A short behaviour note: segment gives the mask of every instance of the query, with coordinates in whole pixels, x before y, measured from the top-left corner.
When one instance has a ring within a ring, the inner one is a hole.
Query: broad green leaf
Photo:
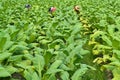
[[[110,65],[113,65],[119,67],[120,66],[120,62],[118,61],[113,61],[115,62],[111,62]]]
[[[7,41],[7,38],[6,37],[2,37],[0,40],[0,51],[2,51],[3,50],[5,45]]]
[[[29,42],[31,42],[35,41],[36,37],[37,34],[34,32],[30,35],[29,40]]]
[[[80,33],[81,24],[79,23],[78,23],[73,27],[72,31],[73,30],[71,34],[72,35],[77,34],[79,32]]]
[[[54,74],[51,74],[47,80],[56,80],[56,78]]]
[[[56,69],[62,64],[62,60],[57,60],[53,63],[52,64],[49,69]]]
[[[49,51],[47,51],[44,56],[46,66],[47,65],[48,65],[52,57],[52,53]],[[52,52],[53,52],[53,51],[52,50]]]
[[[83,55],[90,53],[89,50],[85,50],[81,48],[80,50],[80,54]]]
[[[113,50],[113,53],[116,54],[116,58],[117,56],[120,60],[120,50]]]
[[[111,37],[112,35],[113,37],[114,31],[113,33],[113,28],[116,26],[112,25],[108,25],[108,31]]]
[[[11,35],[10,33],[11,40],[13,40],[17,39],[17,35],[19,31],[20,30],[18,30],[14,31]]]
[[[109,64],[105,65],[104,64],[101,68],[105,69],[104,68],[111,70],[112,70],[116,67],[112,65],[107,65]]]
[[[104,26],[108,25],[107,24],[106,20],[100,20],[100,21],[99,25],[104,27]]]
[[[109,46],[112,46],[112,42],[111,41],[107,36],[103,35],[102,38]]]
[[[113,45],[112,43],[114,49],[119,49],[120,43],[120,42],[116,40],[112,40]]]
[[[54,36],[58,37],[59,35],[59,37],[64,36],[64,35],[57,31],[54,33]]]
[[[26,45],[20,44],[18,45],[14,45],[8,50],[11,52],[12,52],[16,53],[14,52],[18,53],[24,51],[22,50],[27,50],[29,48],[25,46]]]
[[[103,35],[105,33],[102,31],[96,31],[94,34],[90,35],[90,38],[95,38],[100,35]]]
[[[3,51],[4,51],[11,48],[14,43],[13,41],[7,41],[4,47]]]
[[[40,41],[40,43],[45,44],[47,44],[51,42],[51,41],[44,39]]]
[[[87,68],[90,68],[92,70],[97,70],[92,66],[87,65]]]
[[[32,77],[30,73],[26,70],[24,72],[24,76],[26,80],[32,80]]]
[[[113,72],[113,79],[111,80],[119,80],[120,78],[120,69],[119,68],[115,68],[112,72]]]
[[[62,73],[61,71],[61,79],[64,80],[69,80],[69,73],[67,71],[63,71]]]
[[[46,73],[47,74],[54,74],[58,72],[62,72],[64,70],[60,69],[48,69]]]
[[[39,41],[46,38],[45,36],[40,36],[36,39]]]
[[[29,68],[30,65],[31,67],[31,61],[29,60],[23,60],[25,61],[21,61],[17,64],[15,65],[17,66],[25,69]]]
[[[13,54],[8,52],[2,52],[4,53],[0,53],[0,62],[9,57]]]
[[[82,76],[85,74],[88,69],[86,65],[82,64],[80,69],[76,70],[74,74],[72,75],[71,79],[74,80],[82,80]]]
[[[0,66],[0,77],[7,77],[12,76],[10,74],[4,67]]]
[[[45,63],[44,57],[40,55],[36,54],[32,61],[33,61],[33,65],[34,65],[36,70],[39,74],[40,79],[42,75],[42,73],[41,71],[44,69]]]
[[[49,74],[58,72],[63,71],[62,69],[58,69],[58,68],[62,63],[62,61],[60,60],[56,60],[50,67],[47,71],[46,75],[47,74]]]
[[[98,44],[96,45],[95,45],[93,49],[101,50],[102,49],[108,49],[108,50],[113,48],[105,45]]]
[[[69,40],[67,40],[69,44],[74,43],[74,39],[75,35],[71,35],[68,39]]]
[[[8,60],[8,61],[13,62],[18,62],[22,61],[22,59],[23,55],[16,55],[14,56],[10,56]]]
[[[6,66],[5,69],[6,70],[11,74],[12,74],[18,71],[18,69],[12,66]]]
[[[37,73],[35,71],[32,75],[32,79],[30,80],[41,80]]]
[[[64,64],[63,63],[60,67],[61,69],[65,70],[69,71],[67,70],[72,70]]]
[[[24,54],[24,56],[27,60],[28,59],[32,61],[33,58],[32,54],[26,53],[28,54]]]

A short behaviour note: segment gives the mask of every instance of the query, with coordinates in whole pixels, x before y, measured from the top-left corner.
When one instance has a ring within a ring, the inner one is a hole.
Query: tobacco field
[[[0,0],[0,80],[120,80],[120,0]],[[74,10],[75,5],[79,6],[80,13],[78,15]],[[52,14],[48,11],[50,7],[54,7],[57,9]]]

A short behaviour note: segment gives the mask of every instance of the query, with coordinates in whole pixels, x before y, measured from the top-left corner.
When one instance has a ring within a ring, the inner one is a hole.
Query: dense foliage
[[[116,80],[120,80],[120,8],[120,0],[0,0],[0,80],[111,80],[109,79]],[[80,14],[76,14],[73,8],[76,5],[80,6]],[[48,12],[49,8],[54,6],[56,9],[52,15]],[[55,17],[50,17],[53,16]]]

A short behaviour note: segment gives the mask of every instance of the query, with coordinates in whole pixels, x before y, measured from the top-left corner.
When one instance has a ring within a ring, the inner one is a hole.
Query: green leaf
[[[58,72],[62,72],[64,70],[60,69],[48,69],[46,73],[47,74],[54,74]]]
[[[114,31],[113,30],[115,26],[113,25],[108,25],[108,29],[107,29],[111,37],[112,35],[113,37]]]
[[[14,56],[10,56],[10,59],[9,57],[8,61],[13,62],[20,62],[22,59],[23,55],[16,55]]]
[[[18,70],[18,69],[12,66],[6,66],[5,69],[11,74],[12,74]]]
[[[45,44],[47,44],[51,42],[51,41],[44,39],[40,41],[40,43]]]
[[[0,39],[0,51],[3,50],[5,45],[7,41],[7,38],[6,37],[2,37],[4,38]]]
[[[27,50],[29,48],[23,45],[24,44],[20,44],[18,45],[14,45],[8,50],[11,52],[15,54],[22,54],[24,50]]]
[[[64,64],[63,63],[60,67],[61,69],[66,70],[72,70]]]
[[[80,50],[80,54],[83,55],[90,53],[89,50],[85,50],[81,48]]]
[[[7,41],[4,47],[3,51],[4,51],[11,48],[13,46],[14,42],[12,41]]]
[[[69,73],[67,71],[63,71],[62,73],[61,71],[61,79],[64,80],[69,80]]]
[[[41,71],[44,69],[45,61],[43,56],[36,54],[32,61],[33,61],[33,65],[37,68],[35,68],[38,73],[39,73],[39,75],[40,79],[42,75]]]
[[[120,78],[120,69],[119,68],[115,68],[112,72],[113,72],[113,76],[114,76],[112,80],[119,80]]]
[[[79,23],[78,23],[73,27],[72,31],[73,30],[71,34],[72,35],[77,34],[79,32],[80,33],[81,24]]]
[[[29,42],[31,42],[35,41],[36,37],[37,34],[34,32],[30,35],[29,40]]]
[[[23,55],[25,56],[24,57],[27,59],[31,60],[32,62],[33,56],[33,55],[28,53]]]
[[[102,49],[108,49],[109,50],[113,48],[105,45],[98,44],[96,45],[95,45],[93,49],[101,50]]]
[[[51,74],[49,78],[46,80],[56,80],[56,78],[54,74]]]
[[[103,35],[105,33],[102,31],[96,31],[94,34],[90,35],[90,38],[95,38],[100,35]]]
[[[103,35],[102,38],[109,46],[112,46],[112,42],[111,41],[107,36]]]
[[[17,64],[15,65],[17,66],[25,69],[29,68],[30,65],[31,67],[31,61],[29,60],[23,60],[25,61],[21,61]]]
[[[53,63],[52,64],[49,69],[56,69],[62,64],[62,60],[57,60]]]
[[[49,52],[51,51],[47,51],[44,56],[46,65],[48,65],[50,61],[50,60],[52,57],[52,53],[50,53],[54,51]]]
[[[0,53],[0,62],[9,57],[13,54],[8,52],[2,52],[4,53]]]
[[[72,77],[70,78],[73,80],[82,80],[82,76],[85,74],[88,69],[86,65],[82,64],[80,69],[76,70]]]
[[[32,75],[32,80],[41,80],[37,73],[35,71]]]
[[[67,40],[69,44],[74,43],[74,37],[76,36],[72,35],[67,39]]]
[[[47,71],[46,74],[56,73],[57,72],[64,71],[61,69],[57,69],[62,63],[62,61],[60,60],[56,60],[50,67]]]
[[[120,59],[120,50],[113,50],[113,53],[117,55],[115,56]]]
[[[19,31],[20,30],[18,30],[14,31],[11,35],[10,33],[11,40],[13,40],[17,39],[17,35]]]
[[[111,62],[110,65],[113,65],[119,67],[120,66],[120,62],[118,61],[113,61],[115,62]]]
[[[26,80],[32,80],[32,77],[30,73],[26,70],[24,72],[24,76]]]
[[[0,67],[0,77],[7,77],[11,76],[9,72],[4,68],[1,66]]]

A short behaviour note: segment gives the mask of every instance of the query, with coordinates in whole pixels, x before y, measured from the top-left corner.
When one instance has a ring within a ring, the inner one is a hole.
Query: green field
[[[120,0],[0,0],[0,80],[119,80],[120,78]],[[78,14],[75,12],[74,7],[75,5],[79,6],[80,13]],[[56,9],[52,14],[48,11],[50,7],[55,7]],[[31,5],[27,8],[26,5]]]

